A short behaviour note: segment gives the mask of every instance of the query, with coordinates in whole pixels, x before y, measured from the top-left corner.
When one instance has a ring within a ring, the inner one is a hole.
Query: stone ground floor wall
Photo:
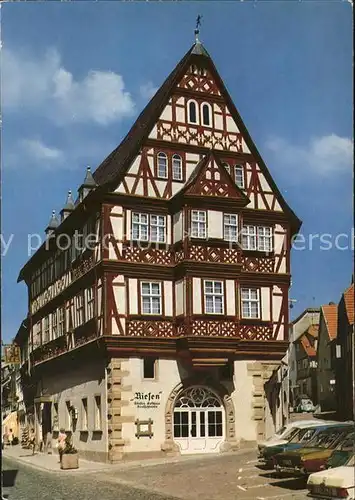
[[[274,433],[278,412],[273,375],[280,364],[248,360],[235,360],[232,374],[226,375],[217,367],[206,370],[196,370],[183,362],[171,359],[160,359],[156,361],[154,379],[144,379],[143,358],[112,358],[105,364],[104,360],[89,363],[61,374],[44,377],[37,390],[36,407],[37,432],[38,440],[43,440],[41,423],[43,406],[50,403],[52,410],[52,425],[51,446],[54,451],[58,430],[63,427],[71,435],[73,443],[82,458],[100,461],[118,462],[125,458],[148,458],[180,453],[180,449],[174,437],[173,427],[175,402],[186,388],[203,387],[216,395],[222,406],[224,435],[217,447],[220,452],[232,450],[268,437]],[[97,429],[95,400],[99,396],[101,403],[101,428]],[[87,426],[83,426],[83,398],[87,403]],[[55,404],[58,409],[57,418],[53,411]],[[72,412],[70,418],[68,411],[69,406]]]
[[[109,445],[110,449],[110,458],[114,461],[119,460],[128,455],[137,458],[160,456],[164,453],[179,453],[179,448],[173,438],[173,413],[175,401],[187,386],[204,386],[212,390],[222,402],[225,410],[225,441],[219,451],[225,451],[238,448],[248,442],[255,442],[270,436],[275,430],[277,408],[269,394],[270,390],[265,384],[274,385],[269,381],[279,364],[244,360],[234,362],[234,374],[232,379],[228,380],[221,378],[218,368],[198,372],[175,360],[159,359],[156,368],[156,375],[154,379],[148,380],[143,378],[143,360],[139,358],[111,360],[112,370],[109,385],[109,404],[111,404]]]
[[[58,432],[62,427],[71,436],[73,444],[78,450],[81,457],[96,461],[108,461],[107,422],[107,401],[106,368],[104,360],[95,362],[90,361],[85,365],[53,375],[43,376],[37,388],[37,396],[35,400],[36,430],[37,442],[39,446],[44,442],[46,449],[56,451]],[[44,415],[45,405],[51,405],[51,431],[47,435],[43,424],[45,419]],[[86,412],[83,408],[86,400]]]

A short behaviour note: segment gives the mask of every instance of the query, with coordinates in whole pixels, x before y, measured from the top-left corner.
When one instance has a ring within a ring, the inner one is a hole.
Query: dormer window
[[[205,103],[202,106],[202,124],[206,126],[211,126],[211,108],[209,104]]]
[[[168,167],[167,156],[165,153],[161,152],[159,153],[158,154],[158,161],[157,176],[160,178],[164,178],[165,180],[168,176]]]
[[[195,101],[189,101],[188,106],[188,120],[190,123],[194,123],[197,124],[197,106]]]
[[[235,175],[235,183],[239,188],[244,189],[245,186],[244,181],[244,169],[242,165],[235,165],[234,169]]]
[[[173,180],[182,180],[182,158],[178,154],[174,154],[172,158],[172,176]]]

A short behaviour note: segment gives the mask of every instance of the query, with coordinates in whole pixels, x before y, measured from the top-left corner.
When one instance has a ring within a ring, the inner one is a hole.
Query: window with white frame
[[[256,227],[252,225],[244,225],[242,229],[242,245],[243,249],[248,250],[255,250],[257,249],[256,242]]]
[[[224,303],[223,282],[219,281],[210,281],[204,280],[204,292],[205,314],[223,314],[224,310]]]
[[[240,188],[244,188],[244,169],[242,165],[235,165],[234,168],[235,180],[235,184]]]
[[[165,153],[161,152],[157,154],[157,177],[162,178],[167,178],[168,176],[168,161],[167,156]]]
[[[63,306],[58,308],[58,336],[60,336],[64,334],[65,332],[65,323],[64,325],[65,317],[64,312],[64,308]]]
[[[180,155],[176,154],[174,154],[172,158],[172,176],[173,180],[182,180],[182,159]]]
[[[76,297],[76,326],[79,326],[84,323],[84,300],[83,293],[79,293]]]
[[[166,217],[164,216],[154,215],[150,215],[150,241],[154,242],[163,243],[165,242],[166,228]]]
[[[205,103],[202,106],[202,124],[206,126],[211,126],[211,108],[209,104]]]
[[[148,241],[149,237],[149,218],[148,214],[137,213],[133,212],[132,215],[132,239],[142,241]]]
[[[94,425],[94,430],[101,430],[102,426],[102,419],[101,400],[101,396],[99,395],[95,395],[94,398],[95,406]]]
[[[49,316],[46,316],[44,319],[44,324],[43,339],[43,343],[49,342],[50,338],[49,336],[50,332],[50,329]]]
[[[264,226],[244,225],[242,229],[242,245],[243,249],[248,250],[254,250],[266,252],[270,252],[273,250],[272,239],[273,235],[272,228],[268,226]]]
[[[205,211],[192,210],[191,215],[191,236],[195,238],[206,238],[207,234],[207,215]]]
[[[94,316],[94,291],[93,287],[91,287],[86,290],[87,296],[87,320],[89,320],[93,318]]]
[[[88,428],[88,402],[87,398],[82,398],[81,421],[81,430],[86,431]]]
[[[131,232],[133,240],[142,241],[150,241],[154,242],[163,243],[166,241],[166,217],[159,215],[152,215],[137,213],[132,213],[132,230]]]
[[[57,338],[58,334],[57,316],[57,310],[52,313],[52,337],[53,339]]]
[[[151,282],[141,282],[141,290],[142,312],[144,314],[162,314],[162,302],[161,287],[161,283]]]
[[[258,249],[259,251],[270,252],[272,251],[272,229],[271,227],[263,226],[258,226],[257,230],[258,242]]]
[[[238,216],[235,214],[224,214],[224,238],[226,241],[237,242],[238,238]]]
[[[260,318],[260,296],[259,289],[251,288],[241,288],[242,314],[242,318],[249,318],[256,319]]]
[[[188,106],[188,120],[190,123],[194,123],[197,124],[197,106],[195,101],[189,101]]]

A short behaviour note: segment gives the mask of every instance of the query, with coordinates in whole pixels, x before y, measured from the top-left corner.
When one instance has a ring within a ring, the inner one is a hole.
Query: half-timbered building
[[[209,54],[197,39],[144,109],[122,142],[92,174],[88,171],[76,201],[69,195],[60,217],[53,216],[47,229],[47,239],[21,270],[19,280],[25,280],[29,290],[28,335],[29,348],[21,370],[28,384],[35,388],[33,403],[39,439],[51,439],[61,426],[72,433],[74,443],[84,457],[114,461],[126,456],[156,456],[166,453],[220,452],[237,448],[245,441],[254,441],[271,433],[277,421],[277,399],[272,381],[288,346],[288,292],[290,284],[290,256],[291,238],[299,229],[301,223],[285,201],[250,136]]]

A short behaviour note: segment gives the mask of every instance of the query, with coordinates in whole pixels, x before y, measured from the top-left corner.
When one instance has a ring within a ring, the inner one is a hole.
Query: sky
[[[291,317],[295,317],[306,308],[339,301],[341,294],[350,283],[353,270],[351,240],[353,222],[352,95],[352,11],[349,2],[338,1],[260,2],[89,2],[16,2],[1,4],[2,74],[2,336],[5,343],[13,338],[27,313],[27,288],[24,282],[17,284],[18,273],[28,259],[28,234],[43,235],[53,209],[58,213],[64,205],[69,188],[75,193],[82,182],[88,165],[94,170],[120,142],[141,110],[193,43],[196,16],[202,14],[201,40],[210,54],[249,132],[285,199],[302,221],[301,237],[292,253],[292,285],[289,296],[295,300]]]

